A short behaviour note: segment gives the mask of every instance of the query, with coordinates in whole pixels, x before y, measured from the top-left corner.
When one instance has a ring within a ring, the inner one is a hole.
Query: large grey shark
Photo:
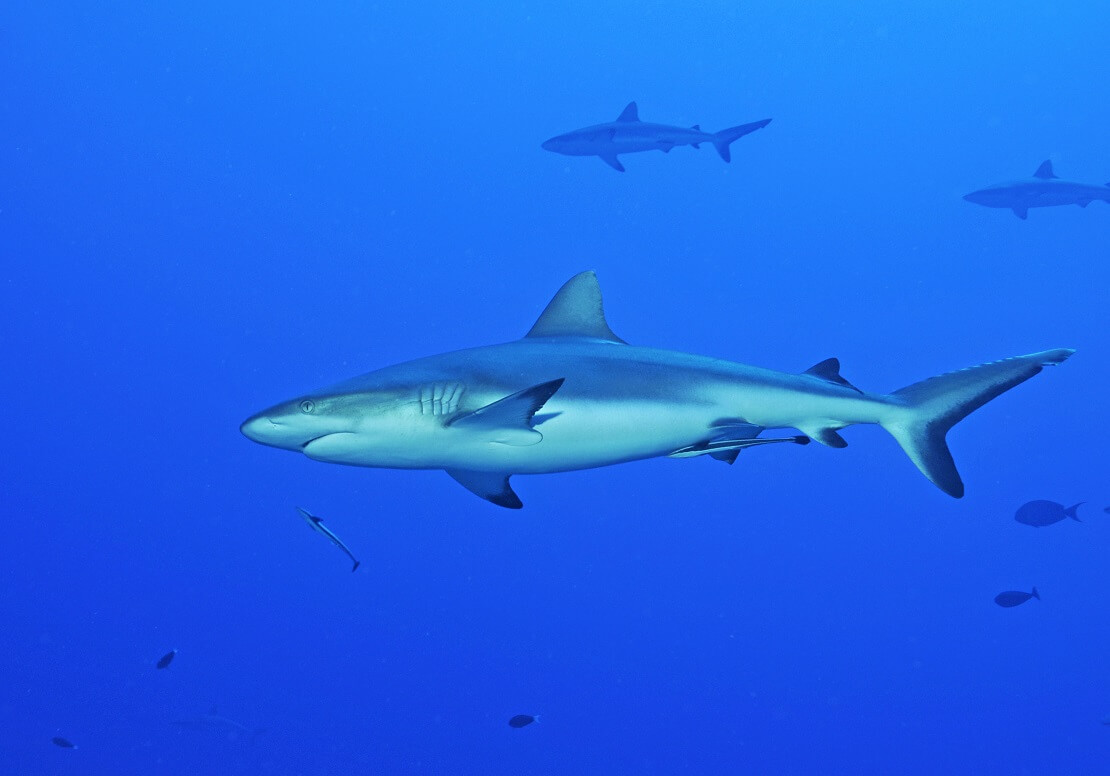
[[[662,456],[685,457],[708,455],[731,462],[739,449],[775,440],[754,437],[765,428],[792,428],[831,448],[847,445],[838,430],[856,423],[878,424],[892,434],[922,473],[947,494],[959,498],[965,490],[944,438],[949,429],[973,410],[1074,353],[1069,349],[1056,349],[1002,360],[928,379],[886,395],[863,392],[841,377],[836,359],[828,359],[797,375],[697,355],[628,345],[611,330],[604,315],[600,290],[594,272],[583,272],[563,285],[524,339],[433,356],[380,369],[335,386],[280,403],[244,421],[240,430],[255,442],[299,452],[314,460],[370,467],[444,470],[467,489],[501,507],[519,508],[523,505],[510,486],[510,476],[585,469]]]
[[[1087,184],[1061,180],[1055,175],[1051,161],[1046,159],[1037,169],[1031,178],[993,185],[967,194],[963,198],[967,201],[988,207],[1011,209],[1017,217],[1023,220],[1028,219],[1028,208],[1070,205],[1086,206],[1096,199],[1110,203],[1110,185]]]
[[[620,154],[654,150],[668,152],[677,145],[688,145],[699,148],[701,143],[712,143],[725,163],[730,161],[730,144],[741,137],[770,124],[771,118],[722,130],[716,133],[703,132],[698,124],[688,128],[640,121],[636,102],[630,102],[615,121],[587,127],[556,136],[541,144],[543,149],[561,154],[575,156],[597,156],[614,169],[624,172],[625,168],[618,158]]]

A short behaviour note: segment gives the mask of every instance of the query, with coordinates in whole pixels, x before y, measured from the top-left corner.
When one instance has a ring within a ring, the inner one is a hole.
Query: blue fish
[[[1087,184],[1061,180],[1055,175],[1051,161],[1045,160],[1030,178],[993,185],[967,194],[963,198],[967,201],[987,207],[1011,209],[1017,217],[1024,220],[1028,217],[1028,208],[1070,205],[1085,207],[1096,199],[1110,203],[1110,185]]]
[[[1018,509],[1015,515],[1015,520],[1020,523],[1036,527],[1048,526],[1069,518],[1078,522],[1082,522],[1077,515],[1077,508],[1087,502],[1080,502],[1070,507],[1065,508],[1063,504],[1047,500],[1034,500],[1025,504]]]
[[[1040,600],[1040,595],[1035,585],[1030,593],[1022,591],[1006,591],[998,594],[994,599],[995,603],[1002,607],[1007,608],[1018,606],[1033,598]]]
[[[630,102],[615,121],[578,129],[551,138],[540,145],[545,150],[572,156],[596,156],[617,171],[624,172],[625,168],[618,158],[619,154],[658,150],[668,153],[675,146],[688,145],[699,148],[701,143],[712,143],[725,163],[730,161],[730,144],[741,137],[764,127],[772,120],[766,119],[725,129],[715,133],[703,132],[698,124],[690,128],[643,122],[638,117],[637,103]]]

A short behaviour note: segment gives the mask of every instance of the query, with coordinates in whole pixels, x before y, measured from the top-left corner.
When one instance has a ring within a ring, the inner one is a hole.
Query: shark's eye
[[[314,412],[315,406],[313,401],[306,399],[301,402],[299,406],[302,412],[306,414],[310,414]]]

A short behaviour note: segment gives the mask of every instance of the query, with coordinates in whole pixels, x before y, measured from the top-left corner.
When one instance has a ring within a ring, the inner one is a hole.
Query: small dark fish
[[[1104,513],[1109,514],[1110,514],[1110,506],[1108,506],[1104,508]]]
[[[1022,591],[1006,591],[997,595],[994,600],[999,606],[1008,608],[1020,605],[1033,598],[1040,600],[1040,596],[1035,585],[1030,593]]]
[[[510,718],[508,722],[509,726],[515,728],[522,728],[537,721],[538,717],[531,715],[526,715],[522,714],[520,715],[516,715]]]
[[[1035,500],[1022,505],[1015,514],[1015,520],[1020,523],[1036,527],[1041,527],[1051,525],[1068,518],[1081,522],[1077,515],[1077,508],[1086,502],[1080,502],[1070,507],[1065,508],[1063,504],[1046,500]]]
[[[50,740],[57,746],[62,748],[73,749],[79,748],[76,745],[67,739],[62,737],[54,737]]]
[[[156,666],[157,669],[164,669],[168,667],[174,659],[177,653],[177,649],[174,649],[164,655],[157,661]]]
[[[302,517],[311,528],[326,537],[349,557],[353,563],[352,572],[356,571],[360,564],[348,547],[341,541],[337,535],[324,525],[321,518],[310,513],[301,507],[297,507]]]

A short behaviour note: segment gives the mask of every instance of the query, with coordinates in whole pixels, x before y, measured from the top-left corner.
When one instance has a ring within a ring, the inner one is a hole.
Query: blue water
[[[186,3],[59,3],[10,0],[0,10],[0,385],[4,421],[0,476],[0,772],[7,774],[711,774],[1101,774],[1110,768],[1107,550],[1110,545],[1106,456],[1110,207],[1034,209],[1027,221],[961,201],[968,190],[1029,174],[1047,157],[1064,179],[1110,181],[1103,3],[735,3]],[[773,446],[744,452],[737,463],[657,460],[571,474],[514,478],[526,509],[508,513],[472,496],[442,473],[341,468],[251,443],[237,431],[244,417],[278,401],[392,362],[522,335],[561,283],[580,270],[597,269],[612,329],[627,340],[795,372],[836,355],[849,381],[884,392],[944,371],[1045,348],[1077,347],[1077,355],[976,412],[949,435],[968,495],[955,501],[931,486],[878,427],[847,428],[848,448]],[[555,156],[538,145],[556,133],[612,119],[633,99],[643,119],[714,130],[772,116],[771,126],[736,142],[726,166],[709,147],[626,155],[624,175],[595,159]],[[1037,530],[1014,522],[1014,510],[1033,498],[1092,502],[1072,520]],[[298,518],[297,504],[319,513],[362,559],[360,571]],[[259,736],[173,725],[214,708]],[[992,597],[1035,585],[1044,599],[1001,610]],[[515,731],[505,722],[516,713],[540,714],[540,723]],[[164,672],[153,663],[171,647],[181,652]]]

